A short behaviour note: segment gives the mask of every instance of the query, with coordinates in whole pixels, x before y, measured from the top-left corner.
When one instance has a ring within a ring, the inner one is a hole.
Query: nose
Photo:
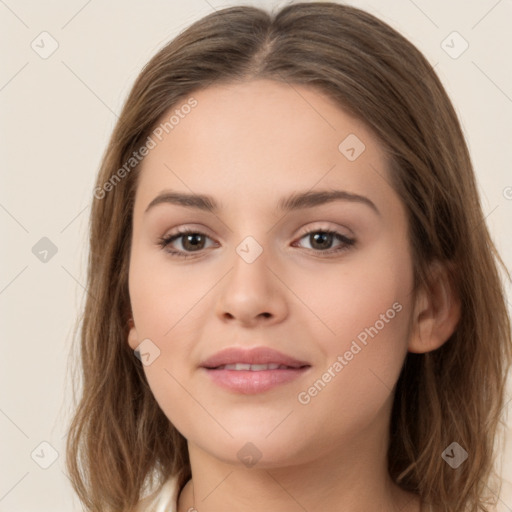
[[[286,294],[286,288],[283,277],[279,278],[279,271],[268,266],[265,250],[255,261],[249,263],[236,253],[233,262],[233,267],[226,277],[217,302],[217,314],[223,322],[238,323],[245,326],[254,327],[260,325],[269,325],[283,321],[288,313]]]

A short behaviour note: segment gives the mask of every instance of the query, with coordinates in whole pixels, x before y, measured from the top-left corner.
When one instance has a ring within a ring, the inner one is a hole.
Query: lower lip
[[[225,389],[244,394],[255,394],[264,392],[278,386],[292,381],[303,375],[310,367],[305,367],[294,369],[286,369],[264,370],[259,371],[243,370],[209,369],[203,368],[214,382]]]

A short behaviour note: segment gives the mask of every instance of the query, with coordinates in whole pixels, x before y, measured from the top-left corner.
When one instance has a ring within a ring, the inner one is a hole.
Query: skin
[[[407,351],[424,352],[438,348],[452,333],[460,312],[440,266],[430,296],[420,290],[413,302],[412,263],[404,205],[391,186],[386,155],[371,131],[314,88],[262,80],[211,86],[192,95],[199,104],[145,157],[135,198],[129,281],[133,320],[128,342],[133,350],[147,337],[160,349],[160,355],[144,369],[153,394],[165,414],[187,440],[193,476],[179,496],[178,511],[183,512],[194,506],[200,512],[231,510],[256,512],[274,510],[285,512],[343,510],[420,511],[419,499],[393,484],[387,472],[388,427],[395,385]],[[216,385],[197,367],[204,359],[229,346],[269,346],[312,365],[300,378],[257,395],[235,394]],[[318,380],[365,328],[373,325],[397,302],[403,307],[306,405],[296,398]],[[337,201],[283,214],[275,209],[279,200],[293,192],[336,188],[364,196],[372,201],[381,213],[358,201]],[[215,214],[164,202],[144,213],[150,202],[165,189],[211,195],[224,207]],[[196,251],[183,236],[172,242],[171,249],[192,254],[188,259],[174,257],[157,244],[159,239],[181,228],[192,228],[208,236]],[[324,257],[321,252],[343,246],[336,238],[324,248],[304,232],[329,230],[357,239],[355,245]],[[367,146],[357,159],[350,162],[337,147],[350,134],[354,134]],[[249,264],[235,250],[248,235],[254,238],[264,251]],[[236,455],[250,441],[262,455],[255,465],[247,468]],[[163,116],[167,120],[175,107]]]

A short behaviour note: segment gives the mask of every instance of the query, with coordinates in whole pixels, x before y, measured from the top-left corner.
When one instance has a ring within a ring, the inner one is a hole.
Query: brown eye
[[[192,234],[180,235],[182,239],[182,245],[185,250],[190,250],[194,251],[200,249],[202,249],[205,243],[205,239],[203,234],[198,233],[190,233]]]
[[[158,244],[169,253],[176,256],[188,257],[192,255],[187,253],[201,252],[205,247],[206,240],[210,238],[205,234],[201,232],[192,230],[184,230],[160,239]],[[181,248],[171,248],[171,245],[176,241],[181,239]]]
[[[300,240],[306,238],[311,246],[310,249],[321,253],[337,253],[347,249],[355,244],[355,240],[347,237],[335,231],[327,230],[313,230],[303,234]],[[332,249],[332,243],[338,240],[340,243]]]

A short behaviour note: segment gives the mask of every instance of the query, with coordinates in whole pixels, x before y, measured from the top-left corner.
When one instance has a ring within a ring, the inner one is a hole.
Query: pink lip
[[[282,384],[287,383],[299,377],[311,367],[307,362],[298,360],[267,347],[258,347],[251,349],[245,349],[237,347],[232,347],[219,352],[204,361],[200,366],[216,384],[232,391],[245,394],[254,394],[263,392]],[[287,368],[272,369],[255,371],[251,370],[237,370],[218,368],[220,366],[237,363],[248,364],[276,364],[287,366]]]
[[[268,347],[258,347],[250,349],[246,349],[239,347],[231,347],[218,352],[201,363],[201,367],[212,369],[222,365],[239,363],[252,364],[269,364],[273,363],[288,366],[293,368],[297,368],[310,364],[306,362],[298,360]]]

